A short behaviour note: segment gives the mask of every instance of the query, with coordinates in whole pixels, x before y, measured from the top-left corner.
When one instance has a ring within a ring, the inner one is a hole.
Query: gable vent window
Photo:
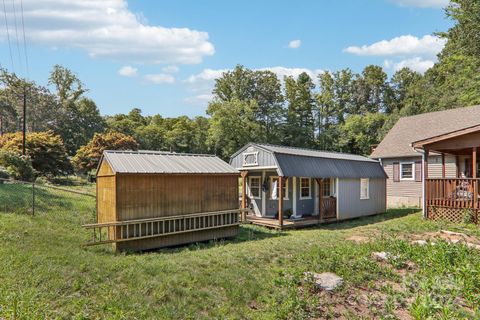
[[[250,152],[246,153],[243,153],[243,166],[257,166],[258,164],[258,152]]]

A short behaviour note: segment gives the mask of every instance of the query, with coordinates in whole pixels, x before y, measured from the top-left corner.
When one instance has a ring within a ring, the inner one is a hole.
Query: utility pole
[[[24,83],[23,90],[23,119],[22,138],[22,153],[25,157],[26,153],[26,87]]]

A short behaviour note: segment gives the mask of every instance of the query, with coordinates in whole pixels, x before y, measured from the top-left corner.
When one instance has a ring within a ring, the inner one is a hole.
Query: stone
[[[466,246],[469,248],[480,250],[480,245],[468,242],[467,244],[466,242]]]
[[[440,232],[447,235],[454,236],[467,237],[467,235],[463,233],[461,233],[445,230],[441,230]]]
[[[335,274],[330,272],[320,273],[321,274],[310,272],[306,272],[304,273],[306,280],[308,280],[312,279],[314,282],[316,288],[322,290],[329,291],[333,291],[341,285],[343,284],[343,278],[342,278]]]
[[[426,245],[429,243],[425,240],[415,240],[410,243],[418,245],[422,246]]]

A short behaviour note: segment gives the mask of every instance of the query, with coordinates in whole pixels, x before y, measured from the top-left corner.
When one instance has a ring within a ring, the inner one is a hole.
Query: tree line
[[[0,74],[0,150],[19,153],[17,132],[21,130],[23,94],[27,93],[27,130],[30,134],[43,132],[44,136],[30,136],[29,156],[35,172],[48,175],[69,174],[75,171],[85,173],[95,167],[102,150],[116,148],[160,150],[176,152],[214,153],[225,159],[246,143],[251,142],[267,143],[368,155],[372,145],[379,142],[400,117],[451,108],[480,104],[480,4],[473,0],[454,0],[444,11],[455,23],[450,29],[437,35],[447,40],[446,45],[438,57],[438,62],[423,74],[404,67],[389,77],[381,66],[368,65],[358,74],[349,69],[322,72],[314,78],[305,73],[280,79],[272,72],[251,70],[241,65],[225,73],[215,81],[212,101],[207,105],[206,116],[165,118],[160,115],[143,115],[140,109],[135,108],[126,114],[102,116],[95,102],[84,95],[88,90],[75,73],[57,64],[50,74],[48,83],[53,90],[30,81],[25,81],[4,69]],[[62,161],[57,170],[41,168],[37,159],[39,150],[56,150],[56,157]],[[0,153],[0,166],[6,167],[5,162]],[[2,156],[12,162],[11,156]]]

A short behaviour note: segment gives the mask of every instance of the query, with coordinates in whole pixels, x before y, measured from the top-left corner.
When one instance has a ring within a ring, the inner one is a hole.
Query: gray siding
[[[390,197],[412,197],[421,198],[422,194],[422,182],[420,182],[409,180],[403,180],[396,182],[393,181],[393,162],[416,161],[421,161],[422,157],[413,157],[411,158],[401,158],[383,159],[382,161],[383,167],[388,176],[387,183],[387,195]],[[429,178],[442,178],[442,165],[441,156],[430,156],[428,162]],[[455,156],[449,155],[445,155],[446,171],[446,178],[456,178],[456,161]]]
[[[338,219],[341,220],[382,213],[386,211],[385,179],[375,179],[371,178],[369,188],[369,199],[360,199],[360,179],[338,179],[338,193],[337,197],[338,215]]]
[[[257,148],[253,146],[249,146],[249,147],[239,153],[231,159],[230,164],[233,167],[238,169],[243,168],[243,153],[248,152],[258,152],[258,156],[257,160],[258,162],[258,167],[276,167],[276,163],[274,157],[272,153],[260,148]],[[253,169],[257,166],[249,166],[244,169]]]

